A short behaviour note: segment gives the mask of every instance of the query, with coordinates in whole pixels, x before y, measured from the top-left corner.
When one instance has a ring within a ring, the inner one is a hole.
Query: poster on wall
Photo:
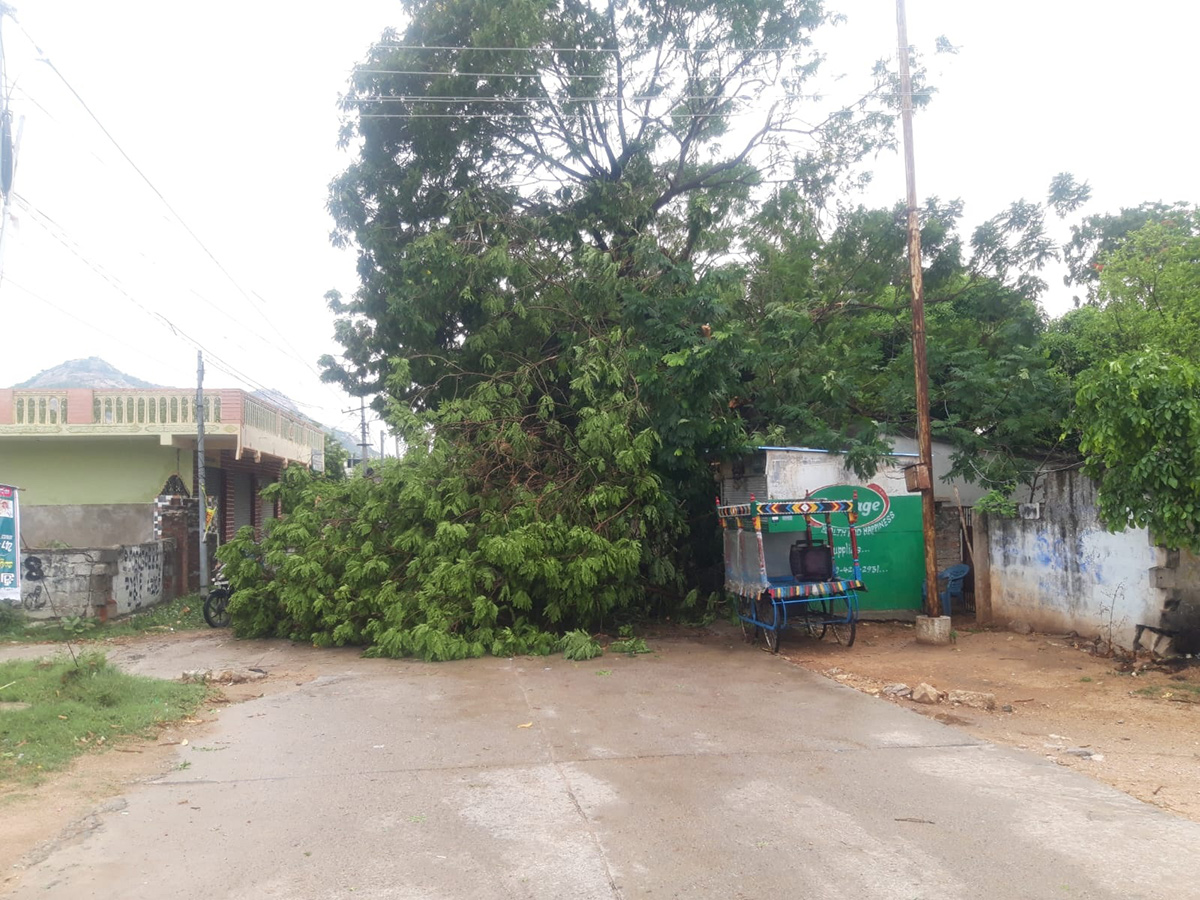
[[[14,486],[0,485],[0,602],[20,604],[20,545],[18,491]]]

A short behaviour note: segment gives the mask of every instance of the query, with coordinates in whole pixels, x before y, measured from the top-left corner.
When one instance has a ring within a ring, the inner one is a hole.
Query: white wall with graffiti
[[[19,601],[11,601],[11,605],[19,608],[30,618],[40,619],[123,615],[168,599],[164,589],[164,541],[152,542],[113,548],[31,549],[21,556],[21,593]]]
[[[161,540],[140,544],[120,547],[112,590],[112,598],[116,607],[115,614],[122,615],[159,603],[164,599],[164,554]]]

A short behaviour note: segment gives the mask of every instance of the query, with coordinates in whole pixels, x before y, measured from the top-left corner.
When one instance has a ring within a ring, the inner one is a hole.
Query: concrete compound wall
[[[103,619],[132,612],[172,598],[176,595],[168,590],[174,582],[169,576],[168,561],[174,559],[174,541],[165,540],[113,548],[31,549],[22,552],[21,608],[27,617],[37,619],[98,616]]]
[[[30,546],[43,547],[78,547],[117,546],[143,543],[154,539],[154,503],[43,505],[21,504],[21,529],[24,542]]]
[[[1145,528],[1110,533],[1098,522],[1095,483],[1076,471],[1052,473],[1043,480],[1037,508],[1026,512],[1027,519],[982,516],[975,526],[976,598],[980,619],[1003,625],[1019,620],[1040,631],[1075,632],[1131,649],[1139,646],[1165,652],[1184,652],[1189,639],[1179,623],[1188,621],[1200,608],[1196,576],[1200,574],[1200,561],[1189,554],[1170,553],[1154,544]],[[1166,646],[1174,637],[1176,647]]]

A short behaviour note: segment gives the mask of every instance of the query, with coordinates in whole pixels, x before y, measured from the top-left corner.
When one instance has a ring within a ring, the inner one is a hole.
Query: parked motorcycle
[[[224,563],[218,563],[214,572],[214,576],[203,605],[203,615],[209,626],[215,628],[228,627],[231,621],[231,617],[228,607],[232,591],[228,580],[224,573]]]

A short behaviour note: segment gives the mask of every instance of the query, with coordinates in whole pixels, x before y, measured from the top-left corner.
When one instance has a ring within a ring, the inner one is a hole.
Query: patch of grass
[[[0,780],[13,781],[36,779],[41,773],[61,768],[83,753],[104,749],[127,738],[149,736],[156,725],[191,716],[208,693],[203,685],[185,684],[126,674],[108,665],[102,653],[82,653],[75,664],[69,657],[0,662],[0,703],[29,704],[24,708],[11,707],[0,711]]]
[[[1081,682],[1091,682],[1093,679],[1089,676],[1083,676],[1078,680]]]
[[[84,642],[141,634],[153,630],[193,630],[207,627],[202,614],[202,602],[198,595],[188,595],[103,623],[95,619],[68,618],[55,623],[42,625],[31,621],[11,610],[0,611],[0,640],[28,643],[69,641]]]
[[[1200,698],[1200,685],[1188,683],[1173,683],[1169,685],[1153,685],[1137,689],[1133,693],[1137,695],[1158,698],[1169,698],[1174,695],[1182,695]]]

